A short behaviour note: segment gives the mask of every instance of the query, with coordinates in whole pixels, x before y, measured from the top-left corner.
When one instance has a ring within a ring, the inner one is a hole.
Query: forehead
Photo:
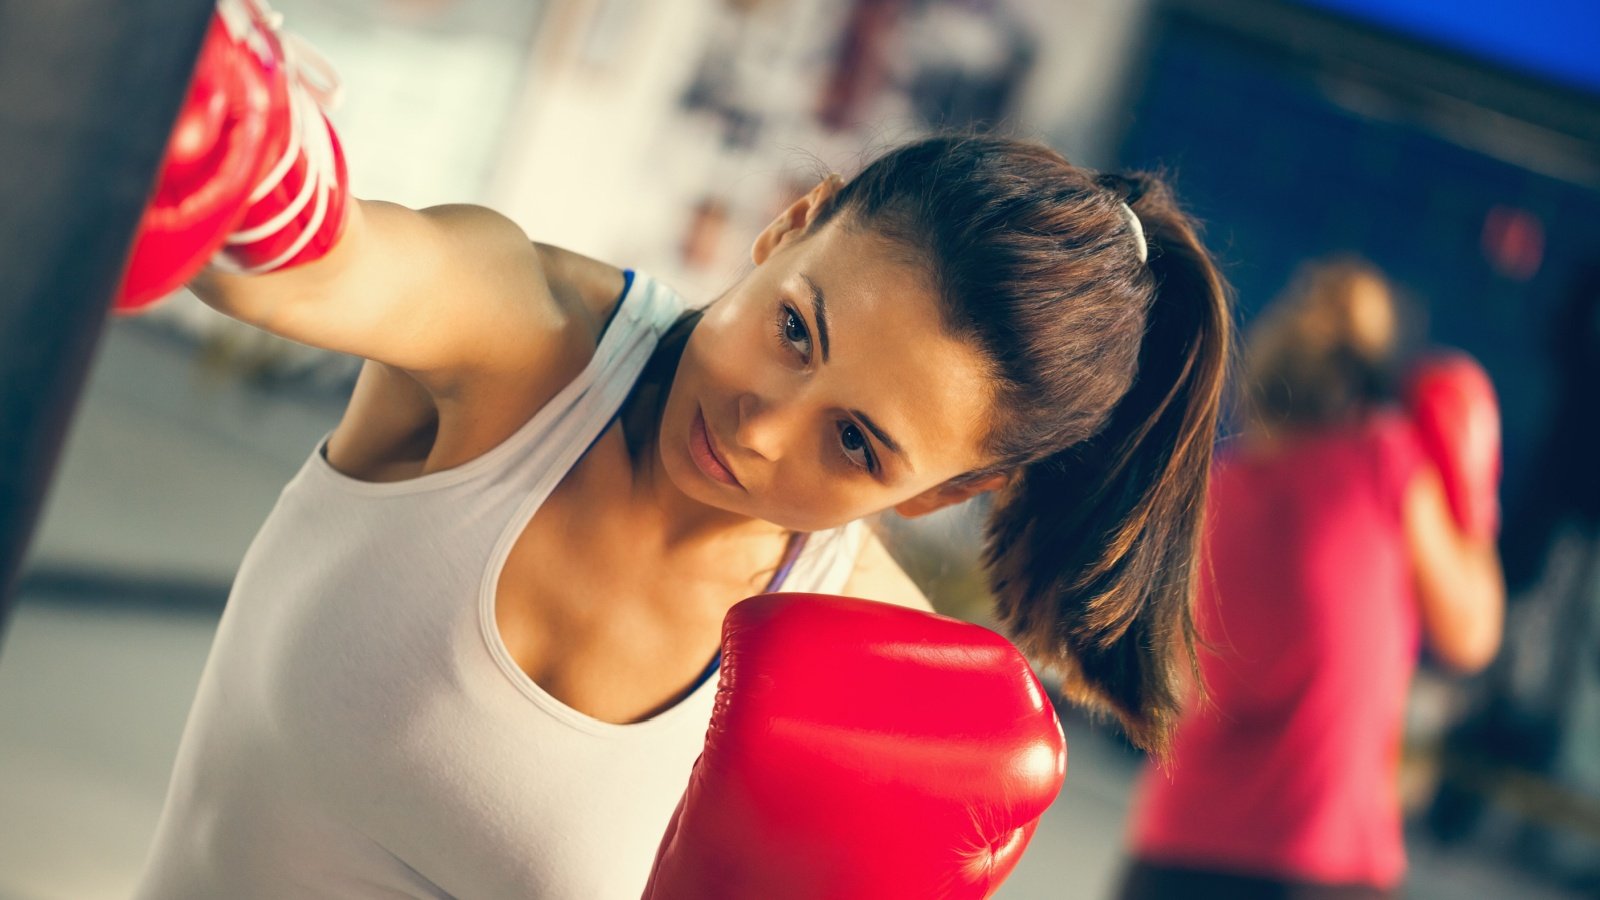
[[[828,320],[830,359],[818,372],[840,396],[840,402],[866,413],[904,447],[919,475],[944,479],[986,464],[980,452],[987,428],[991,391],[987,363],[977,349],[945,332],[938,298],[925,269],[904,250],[878,235],[831,225],[797,246],[779,273],[784,292],[813,317],[811,283],[822,293]]]

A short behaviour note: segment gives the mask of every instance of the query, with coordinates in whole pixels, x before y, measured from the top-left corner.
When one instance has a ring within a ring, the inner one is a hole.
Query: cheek
[[[697,330],[686,349],[680,368],[686,368],[684,383],[703,402],[717,409],[725,422],[733,415],[737,398],[747,394],[773,398],[787,389],[787,368],[780,356],[774,339],[763,331],[759,323],[741,320],[726,330],[708,330],[703,336]]]
[[[829,465],[826,459],[817,459],[814,455],[812,459],[794,462],[786,467],[766,498],[761,517],[794,530],[817,531],[837,527],[853,520],[881,511],[894,503],[896,498],[878,482],[856,478]]]
[[[754,326],[764,325],[768,310],[765,303],[735,293],[723,296],[706,308],[691,340],[698,338],[703,338],[718,346],[745,338]]]
[[[692,403],[696,401],[715,404],[738,390],[759,361],[753,354],[760,348],[751,346],[751,341],[736,327],[741,323],[714,319],[708,314],[691,335],[677,366],[668,403],[673,413],[688,409],[684,416],[692,414]]]
[[[775,346],[768,323],[753,309],[717,322],[713,328],[707,330],[699,349],[699,361],[706,369],[720,373],[736,373],[759,361],[766,352]]]

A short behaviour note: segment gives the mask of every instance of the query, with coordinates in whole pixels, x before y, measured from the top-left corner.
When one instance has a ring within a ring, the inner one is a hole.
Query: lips
[[[716,450],[702,412],[698,407],[691,425],[689,443],[690,456],[702,473],[715,480],[728,485],[743,488],[741,484],[723,458]]]

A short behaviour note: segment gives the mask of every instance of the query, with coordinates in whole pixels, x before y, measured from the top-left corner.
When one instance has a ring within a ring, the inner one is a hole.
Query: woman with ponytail
[[[1034,142],[944,134],[891,150],[850,180],[828,175],[755,236],[749,271],[713,302],[695,307],[659,280],[540,243],[488,210],[458,205],[420,211],[354,199],[340,244],[313,264],[255,279],[209,271],[193,287],[215,309],[289,338],[367,358],[347,413],[282,496],[240,571],[186,735],[143,896],[245,896],[251,873],[295,870],[310,853],[323,873],[362,872],[407,892],[424,875],[456,896],[507,895],[469,889],[498,878],[529,896],[637,897],[712,716],[720,625],[741,598],[779,589],[865,597],[925,609],[929,605],[862,522],[887,509],[915,517],[994,490],[985,562],[1005,630],[1080,702],[1112,712],[1139,745],[1163,750],[1193,656],[1195,558],[1230,338],[1229,296],[1191,222],[1158,177],[1089,172]],[[231,838],[209,849],[188,838],[202,829]],[[295,885],[298,893],[338,893],[330,881]],[[818,669],[842,651],[817,641]],[[1004,843],[1017,851],[1032,831],[1018,828]]]
[[[1115,714],[1135,743],[1159,752],[1178,707],[1180,671],[1193,657],[1191,612],[1199,527],[1230,340],[1228,294],[1190,219],[1178,209],[1167,185],[1151,175],[1104,175],[1077,168],[1046,147],[992,138],[950,137],[924,141],[889,153],[828,199],[807,234],[823,234],[829,226],[887,240],[926,270],[944,332],[976,352],[986,376],[984,418],[974,434],[979,462],[894,505],[904,515],[920,515],[985,489],[997,492],[987,527],[984,563],[1002,624],[1021,648],[1059,675],[1073,700]]]

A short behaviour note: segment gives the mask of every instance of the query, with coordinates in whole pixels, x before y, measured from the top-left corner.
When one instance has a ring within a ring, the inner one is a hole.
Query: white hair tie
[[[1128,226],[1136,242],[1137,254],[1141,263],[1146,263],[1148,258],[1148,246],[1144,230],[1140,219],[1127,202],[1121,202],[1120,208],[1127,220]]]

